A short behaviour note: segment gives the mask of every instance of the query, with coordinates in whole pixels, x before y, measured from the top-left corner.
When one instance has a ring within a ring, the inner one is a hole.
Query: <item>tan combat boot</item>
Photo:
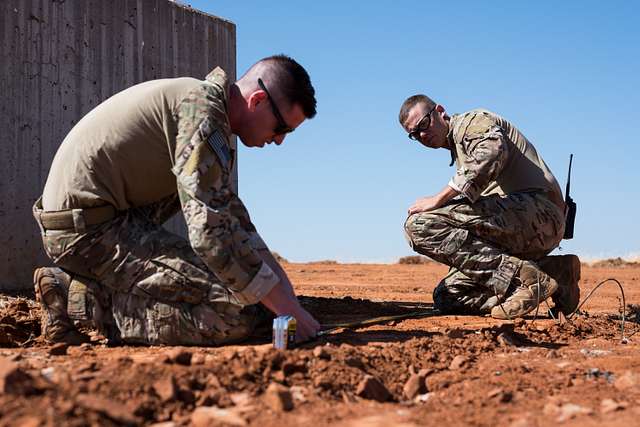
[[[521,317],[532,311],[542,302],[554,293],[558,288],[558,283],[551,277],[541,270],[532,261],[524,261],[518,272],[513,280],[516,285],[515,289],[506,299],[502,304],[499,304],[492,308],[491,317],[498,319],[511,319]]]
[[[59,268],[42,267],[35,270],[34,275],[34,287],[37,301],[41,304],[41,324],[42,334],[46,341],[54,343],[59,342],[63,342],[72,345],[77,345],[90,341],[87,336],[77,331],[67,313],[67,298],[71,277]]]
[[[575,255],[563,255],[561,256],[547,256],[536,262],[540,268],[557,282],[559,286],[558,290],[552,295],[552,299],[555,305],[551,311],[555,314],[562,312],[565,316],[573,313],[577,307],[580,299],[580,293],[579,282],[581,271],[581,264],[579,258]]]

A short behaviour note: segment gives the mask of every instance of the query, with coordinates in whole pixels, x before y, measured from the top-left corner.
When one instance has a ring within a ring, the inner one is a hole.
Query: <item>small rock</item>
[[[205,357],[206,356],[201,353],[197,353],[193,355],[191,359],[191,364],[194,365],[202,365],[204,364],[206,359]]]
[[[316,375],[313,379],[313,386],[321,388],[326,389],[330,388],[333,383],[331,379],[331,378],[324,374]]]
[[[49,355],[56,356],[60,356],[65,355],[67,354],[68,344],[64,343],[57,343],[52,346],[49,350]]]
[[[391,396],[389,392],[385,386],[376,378],[370,375],[366,375],[363,379],[358,385],[356,389],[356,393],[357,395],[366,399],[375,400],[380,402],[384,402],[388,400]]]
[[[231,400],[235,406],[246,406],[250,404],[251,402],[251,395],[247,392],[240,392],[236,393],[231,393],[229,396]]]
[[[630,389],[637,388],[640,383],[640,374],[637,374],[631,371],[626,371],[624,374],[616,379],[613,384],[618,390],[625,391]]]
[[[176,398],[177,394],[177,387],[175,379],[172,375],[168,377],[163,377],[157,381],[153,383],[153,390],[160,398],[162,402],[167,402],[172,400]]]
[[[301,386],[291,386],[290,389],[291,394],[294,401],[305,402],[307,401],[308,390],[305,388]]]
[[[593,413],[593,410],[589,408],[570,403],[562,405],[559,409],[559,414],[555,421],[561,423],[567,421],[580,415],[588,415]]]
[[[290,390],[286,387],[278,383],[271,383],[266,390],[264,397],[265,402],[274,412],[283,412],[293,409],[293,399]]]
[[[560,356],[557,350],[553,349],[548,351],[545,357],[548,359],[552,359],[559,358]]]
[[[40,372],[43,377],[47,380],[53,382],[55,382],[56,371],[54,367],[48,367],[47,368],[43,368]]]
[[[182,365],[187,366],[191,365],[192,352],[181,348],[177,348],[168,353],[169,357],[174,363]]]
[[[357,368],[363,370],[365,367],[363,362],[360,358],[352,356],[348,356],[350,357],[346,357],[344,363],[349,366]]]
[[[503,332],[498,335],[496,339],[498,343],[502,346],[507,347],[513,347],[517,346],[517,344],[514,338],[509,333]]]
[[[32,394],[35,390],[33,377],[28,373],[24,371],[15,363],[4,358],[0,358],[0,393],[5,393],[21,395],[25,395]]]
[[[587,371],[585,375],[586,379],[593,379],[591,380],[602,378],[606,380],[607,382],[612,383],[614,382],[615,378],[614,374],[609,371],[603,371],[597,368],[592,368]]]
[[[215,374],[210,374],[206,380],[206,384],[207,388],[211,388],[216,389],[223,387],[222,386],[218,378]]]
[[[403,393],[406,398],[410,400],[415,398],[417,395],[426,393],[427,389],[425,381],[425,377],[418,374],[414,374],[409,377],[403,388]]]
[[[228,425],[236,427],[242,427],[248,425],[246,419],[239,414],[235,409],[223,409],[216,407],[211,407],[203,406],[195,409],[191,415],[190,421],[194,427],[208,427],[212,425]]]
[[[502,388],[495,388],[488,392],[487,395],[488,398],[492,398],[504,392]]]
[[[318,358],[326,360],[330,360],[331,356],[327,349],[323,346],[316,346],[313,351],[313,355]]]
[[[420,394],[416,396],[413,400],[415,403],[424,403],[428,401],[431,398],[432,394],[433,393],[427,393],[423,394]]]
[[[460,369],[467,364],[468,360],[465,356],[460,355],[456,355],[458,356],[455,356],[451,363],[449,367],[450,370],[458,370]]]
[[[137,417],[123,404],[110,399],[85,394],[77,396],[76,402],[81,406],[92,411],[100,413],[121,424],[130,425],[137,425],[141,423],[141,420]]]
[[[588,349],[584,348],[580,350],[580,353],[587,357],[598,357],[610,354],[612,352],[607,350],[592,349]]]
[[[343,402],[347,404],[352,404],[357,402],[358,400],[357,398],[350,393],[347,392],[343,390],[341,392]]]
[[[620,410],[627,408],[628,404],[627,402],[618,402],[612,399],[603,399],[601,403],[601,411],[603,414],[612,412]]]
[[[487,394],[487,397],[491,399],[493,398],[497,400],[498,402],[502,403],[506,403],[512,400],[513,396],[512,392],[506,391],[505,391],[501,388],[496,388],[492,390]]]
[[[515,319],[513,323],[514,323],[514,327],[522,327],[526,325],[526,321],[522,318],[518,318],[516,319]]]

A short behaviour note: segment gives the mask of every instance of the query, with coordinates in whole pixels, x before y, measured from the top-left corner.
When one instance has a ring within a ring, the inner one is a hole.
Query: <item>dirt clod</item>
[[[320,359],[329,360],[331,359],[331,355],[327,349],[323,346],[318,346],[314,348],[313,353],[314,356]]]
[[[410,400],[415,398],[417,395],[426,393],[427,391],[425,380],[426,375],[414,374],[409,377],[403,388],[403,393],[405,397]]]
[[[49,350],[49,354],[55,356],[60,356],[65,355],[67,354],[68,344],[64,343],[57,343],[52,346]]]
[[[632,389],[637,389],[640,385],[640,374],[635,372],[630,371],[626,371],[624,374],[617,378],[614,382],[614,387],[619,390],[624,391]]]
[[[163,402],[167,402],[172,400],[176,398],[178,390],[175,379],[172,375],[163,377],[153,383],[153,390]]]
[[[187,366],[191,365],[191,362],[193,353],[187,350],[179,348],[177,348],[168,353],[170,360],[177,364]]]
[[[116,422],[126,425],[135,425],[139,424],[141,420],[137,417],[123,404],[110,399],[87,395],[81,395],[76,398],[76,402],[81,406],[92,411],[94,411],[106,416]]]
[[[271,383],[266,390],[264,397],[264,401],[274,412],[284,412],[293,409],[293,398],[290,389],[278,383]]]
[[[450,371],[451,370],[458,370],[464,367],[468,364],[468,358],[464,356],[460,355],[456,355],[453,359],[449,366]]]
[[[219,425],[241,427],[248,425],[247,421],[236,409],[226,409],[215,407],[199,407],[194,410],[190,418],[191,423],[195,427],[208,427],[214,425]]]
[[[359,383],[356,389],[356,393],[357,395],[366,399],[375,400],[380,402],[384,402],[390,399],[391,395],[388,390],[383,383],[376,378],[370,375],[366,375]]]
[[[601,403],[601,412],[604,414],[621,410],[625,409],[628,405],[628,403],[626,402],[618,402],[612,399],[608,398],[607,399],[603,399]]]
[[[28,395],[37,391],[34,379],[31,375],[23,370],[14,362],[9,361],[5,358],[0,358],[0,392],[9,394],[22,395]]]

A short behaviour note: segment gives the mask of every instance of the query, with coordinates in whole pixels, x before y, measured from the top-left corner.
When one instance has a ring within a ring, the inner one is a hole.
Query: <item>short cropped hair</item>
[[[306,118],[313,118],[316,114],[316,108],[317,102],[315,96],[315,90],[311,83],[310,78],[306,70],[297,62],[289,56],[283,54],[279,54],[264,58],[259,61],[250,68],[244,76],[259,77],[263,79],[269,90],[277,98],[282,98],[291,105],[298,104],[301,108]]]
[[[427,96],[423,94],[416,94],[406,99],[402,105],[400,111],[399,116],[399,120],[400,124],[404,126],[404,124],[408,116],[409,112],[414,106],[418,104],[422,104],[425,110],[429,110],[435,107],[436,103],[432,99]]]

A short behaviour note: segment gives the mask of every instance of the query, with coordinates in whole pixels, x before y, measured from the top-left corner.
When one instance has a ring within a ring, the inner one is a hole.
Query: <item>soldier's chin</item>
[[[248,138],[246,139],[241,136],[238,135],[238,137],[242,143],[244,145],[249,148],[257,147],[261,147],[265,144],[264,143],[258,140],[252,140]]]

